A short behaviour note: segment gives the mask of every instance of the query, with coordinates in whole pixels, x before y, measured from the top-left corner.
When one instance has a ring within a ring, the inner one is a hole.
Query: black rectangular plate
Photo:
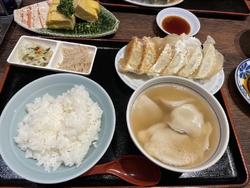
[[[128,43],[127,42],[107,41],[109,42],[87,40],[85,41],[74,41],[81,43],[94,45],[98,47],[92,73],[88,76],[101,85],[108,93],[113,101],[116,112],[116,127],[113,139],[108,149],[105,154],[98,163],[99,164],[110,161],[119,157],[130,154],[135,154],[142,155],[133,143],[128,132],[126,122],[126,107],[133,90],[126,85],[119,77],[116,72],[114,64],[114,60],[118,50]],[[194,173],[180,173],[172,172],[161,168],[162,178],[157,186],[187,186],[210,185],[223,186],[221,185],[236,186],[244,186],[248,181],[248,173],[244,159],[242,155],[241,148],[235,135],[232,122],[230,122],[230,141],[227,150],[221,159],[213,166],[206,170]],[[4,107],[14,94],[24,86],[34,80],[47,75],[56,74],[56,72],[18,67],[10,65],[7,75],[0,94],[0,113],[4,108]],[[86,186],[132,186],[132,185],[112,175],[95,175],[95,176],[76,178],[70,181],[54,185],[53,186],[65,187]],[[31,186],[38,186],[47,187],[53,185],[43,185],[28,181],[17,175],[10,169],[6,165],[2,158],[0,156],[0,186],[16,186],[20,187]],[[222,105],[226,112],[227,112],[221,91],[215,94],[215,95]]]
[[[244,18],[250,15],[250,11],[249,9],[248,2],[245,0],[219,0],[221,1],[215,0],[185,0],[181,3],[174,6],[178,7],[183,8],[191,11],[192,12],[201,16],[210,17],[240,18]],[[156,14],[158,12],[163,8],[148,7],[140,6],[121,0],[98,0],[100,4],[105,5],[103,6],[110,7],[113,11],[117,10],[132,11]]]

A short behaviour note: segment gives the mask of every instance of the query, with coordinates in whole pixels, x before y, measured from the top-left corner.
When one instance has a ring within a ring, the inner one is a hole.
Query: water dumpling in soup
[[[166,123],[158,123],[154,125],[149,127],[147,130],[139,131],[138,134],[138,138],[139,138],[141,142],[145,143],[149,141],[154,133],[155,132],[158,130],[164,129],[166,127]]]
[[[191,164],[198,160],[202,159],[206,150],[208,149],[209,145],[209,139],[212,129],[210,122],[204,122],[202,113],[198,111],[196,107],[192,104],[183,104],[176,107],[172,110],[170,114],[169,121],[155,124],[144,130],[138,131],[138,138],[144,143],[144,147],[147,152],[151,155],[163,162],[167,164],[178,166],[183,166]]]
[[[174,166],[179,166],[182,168],[194,167],[203,163],[212,156],[218,145],[220,137],[220,126],[216,115],[213,110],[205,99],[189,88],[174,84],[161,84],[148,89],[141,93],[135,101],[131,111],[131,118],[130,116],[131,127],[136,139],[146,153],[163,163]]]
[[[175,131],[166,125],[165,128],[160,128],[155,131],[151,136],[149,140],[145,143],[144,147],[149,154],[155,157],[164,163],[176,166],[183,166],[191,164],[198,160],[202,159],[204,154],[208,147],[208,142],[209,136],[211,132],[211,124],[207,123],[203,125],[203,132],[201,136],[197,137],[190,137],[189,135],[180,133]],[[158,126],[157,124],[151,127]],[[142,130],[147,132],[148,130]],[[141,132],[140,134],[146,134]]]
[[[185,133],[190,136],[195,137],[200,136],[202,131],[202,126],[204,123],[204,121],[203,114],[199,111],[197,109],[193,104],[184,104],[175,108],[170,114],[170,120],[168,123],[172,129],[176,131],[181,133]]]
[[[139,120],[146,126],[154,124],[160,121],[162,121],[163,113],[159,106],[151,99],[146,95],[141,95],[137,100],[137,104],[139,105],[134,106],[134,109],[132,110],[136,111],[136,115],[135,115],[137,118]]]

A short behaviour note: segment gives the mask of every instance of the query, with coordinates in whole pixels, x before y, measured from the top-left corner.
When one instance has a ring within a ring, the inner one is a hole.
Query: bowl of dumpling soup
[[[229,124],[225,113],[220,104],[214,96],[201,86],[196,83],[184,78],[173,76],[163,76],[154,78],[146,82],[133,92],[128,104],[126,115],[127,126],[131,137],[134,143],[143,154],[150,160],[161,167],[165,169],[177,172],[194,172],[203,170],[208,168],[215,164],[223,155],[227,147],[229,140]]]

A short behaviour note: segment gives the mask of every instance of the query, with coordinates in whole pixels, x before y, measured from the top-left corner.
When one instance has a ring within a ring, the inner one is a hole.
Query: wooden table
[[[243,98],[236,87],[234,78],[235,70],[238,64],[245,59],[250,58],[250,20],[249,16],[246,20],[236,20],[213,18],[209,18],[199,17],[201,25],[200,32],[195,36],[204,42],[208,34],[210,35],[216,40],[216,47],[225,57],[224,69],[225,73],[225,80],[223,88],[233,121],[234,121],[246,161],[250,168],[250,106]],[[140,37],[147,36],[153,37],[154,36],[165,36],[162,31],[158,28],[155,19],[156,15],[148,15],[133,13],[113,12],[116,17],[121,21],[117,33],[111,36],[103,37],[106,39],[130,40],[132,36],[136,36]],[[0,49],[0,80],[3,79],[4,71],[7,66],[6,60],[20,36],[25,35],[37,35],[34,33],[26,30],[13,22],[5,39]],[[37,2],[34,0],[23,0],[23,6]]]

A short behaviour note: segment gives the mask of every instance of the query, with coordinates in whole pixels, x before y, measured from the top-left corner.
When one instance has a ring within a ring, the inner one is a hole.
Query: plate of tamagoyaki
[[[47,16],[46,23],[47,27],[51,29],[64,29],[73,30],[75,26],[76,22],[76,18],[78,18],[84,20],[88,22],[94,22],[98,20],[98,15],[100,12],[100,6],[98,2],[94,0],[73,0],[73,7],[74,13],[70,15],[66,15],[60,12],[57,7],[60,5],[60,0],[52,0],[49,9]]]
[[[128,44],[119,50],[115,58],[115,67],[119,76],[128,86],[134,90],[146,81],[154,77],[161,76],[178,76],[193,80],[195,82],[199,83],[211,93],[214,94],[223,86],[225,76],[223,71],[224,57],[215,47],[215,40],[210,36],[208,36],[203,44],[198,38],[189,36],[185,34],[178,35],[176,34],[170,34],[163,38],[157,37],[147,37],[145,36],[141,38],[134,36]]]
[[[19,9],[14,10],[14,21],[21,26],[29,30],[40,34],[54,36],[65,37],[86,38],[90,38],[106,36],[112,34],[116,32],[119,26],[120,21],[109,11],[95,0],[48,0],[26,6]],[[70,13],[71,14],[66,14],[58,9],[59,5],[63,5],[63,10]],[[73,9],[69,9],[70,6]]]

